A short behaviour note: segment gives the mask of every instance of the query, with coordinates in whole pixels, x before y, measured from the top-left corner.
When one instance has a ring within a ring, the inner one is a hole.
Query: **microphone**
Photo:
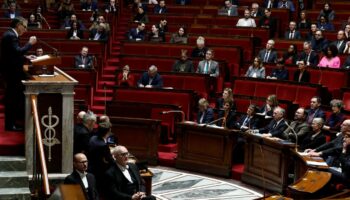
[[[291,130],[294,135],[296,140],[295,144],[296,146],[295,147],[295,151],[298,152],[298,136],[295,131],[294,128],[289,125],[287,121],[284,121],[288,128],[291,129]]]
[[[58,50],[46,42],[42,40],[39,38],[37,38],[37,40],[46,46],[53,50],[55,52],[53,53],[56,57],[58,54]]]
[[[42,20],[43,18],[43,20],[48,27],[48,29],[52,29],[51,28],[45,17],[40,13],[37,13],[37,15],[39,15]]]
[[[220,117],[222,118],[219,118],[208,123],[204,124],[203,128],[204,127],[205,127],[209,125],[213,124],[221,120],[225,119],[225,117]]]
[[[159,113],[161,114],[165,114],[174,113],[181,113],[182,118],[181,121],[182,122],[186,121],[185,120],[185,113],[181,110],[171,110],[167,111],[163,111]]]

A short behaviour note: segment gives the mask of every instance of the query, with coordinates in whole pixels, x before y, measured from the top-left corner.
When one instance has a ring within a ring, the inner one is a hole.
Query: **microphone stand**
[[[294,135],[296,140],[295,144],[296,146],[295,147],[295,151],[298,152],[298,136],[295,131],[294,128],[293,128],[289,125],[287,121],[285,121],[285,123],[290,130],[291,128],[291,130]]]
[[[45,17],[40,13],[36,13],[42,18],[40,19],[44,19],[43,20],[48,27],[49,31],[51,28]]]
[[[39,38],[37,38],[38,41],[42,43],[46,46],[53,50],[55,52],[53,54],[56,56],[58,56],[58,50],[46,42],[42,40]]]
[[[182,115],[181,119],[182,117],[181,122],[183,122],[185,121],[185,113],[181,110],[171,110],[167,111],[163,111],[159,114],[163,114],[176,113],[181,113],[181,117]]]
[[[221,120],[225,119],[225,117],[220,117],[222,118],[219,118],[210,122],[205,124],[204,127],[208,126],[209,125],[213,124]]]

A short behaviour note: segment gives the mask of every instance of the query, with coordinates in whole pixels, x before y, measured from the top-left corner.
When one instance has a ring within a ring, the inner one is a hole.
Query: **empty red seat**
[[[256,82],[255,81],[245,80],[235,80],[234,84],[233,93],[237,95],[242,95],[253,96],[255,93]]]
[[[292,102],[294,101],[296,97],[297,89],[298,87],[294,85],[287,85],[283,84],[285,85],[279,85],[277,86],[277,90],[276,94],[278,99],[291,101]]]
[[[255,92],[255,97],[263,97],[263,98],[267,97],[267,96],[272,94],[276,94],[276,83],[262,82],[258,82],[256,83]]]
[[[317,96],[318,94],[318,88],[314,87],[306,86],[298,86],[298,89],[296,94],[295,103],[299,104],[299,106],[305,107],[309,105],[310,104],[310,100],[313,96]]]
[[[348,111],[350,111],[350,92],[344,92],[343,95],[343,100],[342,98],[344,105],[344,109]]]

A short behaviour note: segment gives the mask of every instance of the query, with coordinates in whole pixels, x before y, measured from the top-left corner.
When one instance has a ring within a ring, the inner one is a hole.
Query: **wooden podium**
[[[27,164],[27,170],[28,174],[32,174],[34,166],[33,165],[34,154],[35,152],[34,145],[35,140],[31,100],[31,95],[37,95],[37,105],[41,130],[47,166],[48,173],[71,173],[73,165],[72,161],[73,153],[73,131],[74,119],[73,115],[74,87],[78,82],[74,79],[56,67],[54,67],[54,74],[52,75],[34,76],[29,80],[22,81],[25,86],[25,153]]]
[[[32,66],[28,69],[30,74],[33,75],[43,75],[41,74],[53,75],[54,73],[54,67],[61,64],[61,57],[54,55],[45,55],[43,56],[38,57],[35,59],[31,60],[32,64]]]

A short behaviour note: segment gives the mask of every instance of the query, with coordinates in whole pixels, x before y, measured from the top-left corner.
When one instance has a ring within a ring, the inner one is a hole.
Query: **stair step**
[[[28,176],[26,171],[0,171],[0,188],[12,188],[25,187],[29,187]]]
[[[16,156],[0,156],[0,169],[3,171],[26,171],[26,161],[24,157]]]
[[[105,74],[101,76],[103,77],[102,78],[103,80],[108,79],[115,79],[115,75],[113,74]]]
[[[177,152],[177,144],[159,144],[158,147],[158,151],[161,152]]]
[[[244,170],[244,164],[234,164],[232,167],[231,171],[232,177],[232,179],[237,180],[241,181],[240,180]]]
[[[91,106],[91,110],[96,114],[99,113],[104,113],[105,109],[105,106],[103,105],[104,106],[100,105],[93,105],[95,106]]]
[[[105,86],[103,85],[110,86],[115,86],[116,84],[116,82],[114,81],[100,81],[97,83],[101,86]]]
[[[103,102],[107,101],[111,101],[112,99],[112,97],[107,97],[109,96],[105,97],[94,97],[94,101],[103,101]]]
[[[175,167],[176,159],[177,155],[176,153],[162,152],[158,152],[158,157],[159,165],[167,166],[171,167]]]
[[[109,94],[113,94],[113,89],[105,89],[107,90],[101,89],[97,89],[95,93],[95,95],[99,96],[99,94],[104,93],[102,94],[106,93],[108,95]]]
[[[30,187],[22,187],[20,188],[0,188],[0,200],[14,200],[12,199],[21,200],[30,200],[31,198],[31,194],[29,188]]]
[[[107,65],[109,66],[104,67],[104,70],[107,71],[115,71],[119,68],[118,67],[114,66]]]

